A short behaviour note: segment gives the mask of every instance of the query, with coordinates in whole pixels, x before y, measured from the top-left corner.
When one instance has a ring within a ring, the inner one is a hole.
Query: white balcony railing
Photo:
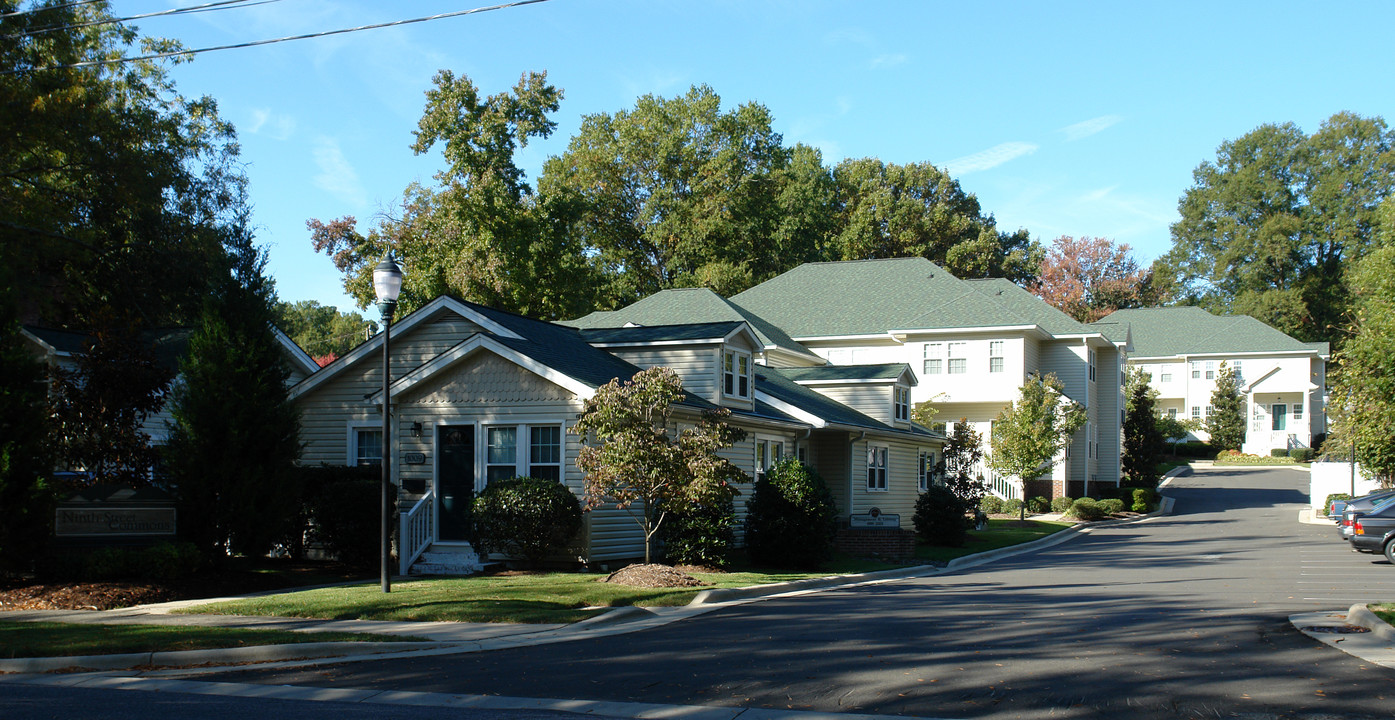
[[[400,574],[407,574],[411,566],[431,544],[434,538],[434,492],[430,490],[407,512],[400,515],[399,540]]]

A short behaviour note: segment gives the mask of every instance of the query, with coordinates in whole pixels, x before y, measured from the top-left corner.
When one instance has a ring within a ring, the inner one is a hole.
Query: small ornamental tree
[[[1212,413],[1206,420],[1206,429],[1210,436],[1210,442],[1214,450],[1239,450],[1244,442],[1246,416],[1244,399],[1240,391],[1240,385],[1233,370],[1224,360],[1220,366],[1211,399]]]
[[[1154,402],[1157,392],[1149,384],[1150,376],[1146,373],[1130,367],[1127,376],[1125,389],[1126,413],[1123,428],[1124,441],[1123,446],[1122,469],[1129,479],[1129,484],[1138,487],[1155,487],[1158,481],[1156,469],[1163,443],[1163,434],[1159,427],[1154,408]]]
[[[1087,410],[1064,395],[1062,382],[1052,373],[1043,376],[1033,373],[1022,386],[1018,401],[1000,413],[994,425],[991,441],[992,453],[988,459],[989,466],[1000,473],[1020,478],[1025,496],[1026,483],[1046,472],[1055,465],[1057,456],[1065,450],[1071,438],[1087,421]],[[1025,506],[1021,514],[1025,520]]]
[[[961,418],[947,438],[944,448],[940,468],[946,488],[952,492],[966,508],[977,508],[987,491],[987,485],[975,471],[983,457],[982,441],[980,435],[965,418]]]
[[[653,540],[667,514],[665,508],[685,503],[703,505],[718,504],[738,494],[734,485],[748,478],[742,470],[716,453],[744,439],[745,432],[729,425],[727,409],[709,410],[695,427],[675,434],[669,420],[673,405],[684,398],[681,379],[667,366],[642,370],[622,385],[616,379],[597,389],[571,431],[596,440],[579,451],[577,466],[586,472],[585,500],[589,510],[610,502],[629,513],[644,533],[645,563],[651,562]]]

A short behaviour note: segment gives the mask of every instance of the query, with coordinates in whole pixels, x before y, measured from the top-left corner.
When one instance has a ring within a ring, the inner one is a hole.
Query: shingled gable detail
[[[393,325],[392,333],[394,338],[407,333],[419,325],[435,318],[442,312],[449,311],[499,336],[515,339],[524,339],[518,334],[465,304],[449,296],[440,296]],[[292,400],[308,392],[334,377],[347,367],[376,352],[381,354],[383,334],[380,332],[368,340],[291,388],[289,396]]]
[[[573,393],[581,400],[590,399],[595,393],[596,389],[581,381],[524,355],[481,333],[476,333],[400,378],[390,386],[389,390],[394,398],[427,381],[478,351],[489,352],[557,385]],[[369,397],[369,403],[378,404],[382,402],[382,390]]]

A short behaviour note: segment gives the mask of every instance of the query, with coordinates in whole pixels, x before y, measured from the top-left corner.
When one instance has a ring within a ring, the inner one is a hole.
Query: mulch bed
[[[612,573],[604,581],[636,587],[655,588],[684,587],[697,587],[705,585],[703,582],[673,567],[657,564],[638,564],[628,566]]]
[[[104,610],[178,600],[227,596],[327,582],[360,578],[364,575],[342,566],[319,563],[276,563],[274,572],[258,572],[253,569],[230,569],[219,572],[207,571],[198,573],[180,583],[165,583],[134,581],[100,582],[61,582],[9,581],[0,583],[0,611],[17,610]]]

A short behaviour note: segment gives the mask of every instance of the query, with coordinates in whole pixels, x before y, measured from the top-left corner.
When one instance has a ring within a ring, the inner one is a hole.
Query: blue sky
[[[948,3],[912,2],[551,0],[546,3],[393,28],[206,54],[172,71],[181,93],[216,97],[222,115],[238,127],[259,238],[270,250],[270,269],[282,298],[351,307],[330,259],[312,252],[304,221],[353,215],[366,230],[382,212],[392,212],[409,182],[430,182],[440,155],[414,156],[409,147],[431,78],[440,68],[467,75],[488,95],[509,89],[525,71],[542,70],[565,92],[553,137],[529,145],[518,158],[533,182],[545,158],[560,153],[586,114],[627,109],[643,94],[678,95],[694,84],[709,84],[729,107],[752,100],[768,107],[787,145],[800,142],[820,147],[829,166],[843,158],[870,156],[897,163],[928,161],[948,170],[1006,230],[1025,228],[1044,243],[1062,234],[1104,236],[1130,244],[1144,263],[1167,251],[1178,199],[1191,182],[1191,171],[1222,143],[1265,123],[1293,122],[1309,133],[1338,110],[1395,120],[1395,95],[1388,32],[1395,22],[1395,2]],[[248,8],[139,21],[142,33],[175,38],[194,48],[392,21],[480,6],[479,2],[282,0]],[[113,12],[126,16],[171,6],[151,0],[113,0]]]

